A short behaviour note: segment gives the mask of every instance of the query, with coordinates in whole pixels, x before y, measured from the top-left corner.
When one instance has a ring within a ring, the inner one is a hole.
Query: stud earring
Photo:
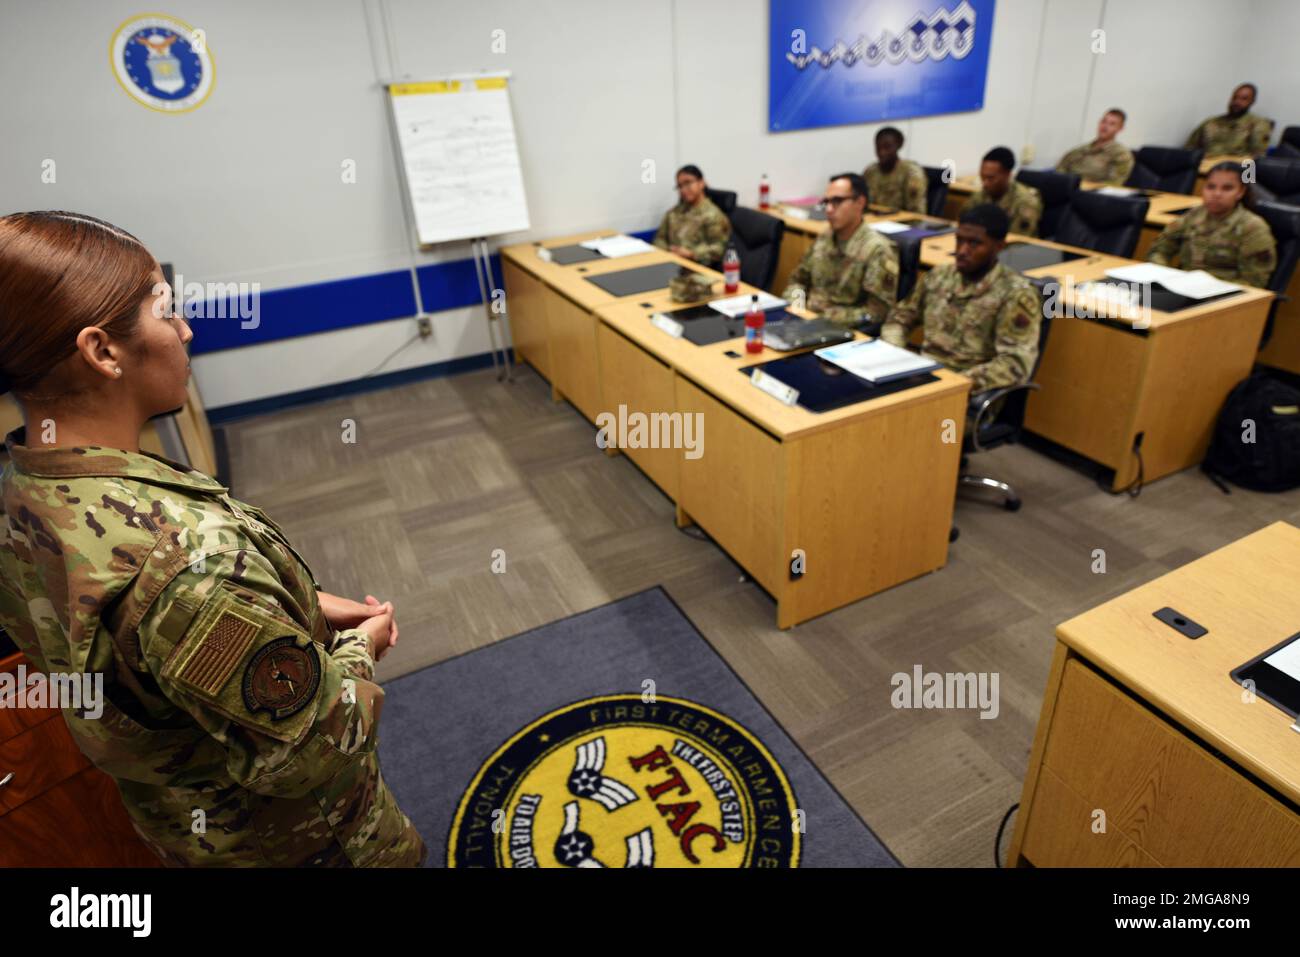
[[[119,366],[114,369],[115,376],[121,376],[122,374],[122,370]]]

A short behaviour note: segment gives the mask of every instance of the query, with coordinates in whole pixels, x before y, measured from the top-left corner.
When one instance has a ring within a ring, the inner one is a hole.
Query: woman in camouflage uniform
[[[1243,165],[1230,160],[1214,165],[1207,176],[1202,189],[1203,204],[1166,226],[1148,253],[1148,260],[1164,265],[1175,265],[1184,270],[1204,269],[1224,281],[1263,288],[1277,265],[1276,241],[1266,221],[1251,210],[1254,202],[1249,185],[1245,182]]]
[[[425,853],[424,843],[383,782],[375,752],[383,691],[374,681],[374,664],[398,639],[392,606],[368,596],[364,605],[320,592],[310,570],[279,529],[261,510],[231,498],[224,487],[206,475],[139,450],[139,434],[149,417],[181,407],[187,396],[189,326],[175,311],[157,261],[134,236],[91,216],[38,211],[0,217],[0,392],[13,391],[27,424],[4,439],[10,460],[0,477],[0,622],[34,667],[47,674],[103,675],[102,710],[63,708],[74,741],[94,764],[114,778],[143,841],[168,865],[319,866],[419,865]]]
[[[653,244],[685,258],[715,269],[721,264],[731,232],[730,222],[722,210],[708,198],[703,174],[697,165],[685,165],[676,173],[676,184],[680,202],[666,213],[653,239]]]

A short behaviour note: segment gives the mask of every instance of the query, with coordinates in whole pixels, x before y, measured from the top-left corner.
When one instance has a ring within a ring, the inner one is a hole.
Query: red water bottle
[[[740,258],[734,247],[728,247],[723,260],[724,271],[725,293],[729,295],[737,293],[740,280]]]
[[[763,331],[765,323],[765,313],[758,308],[758,297],[755,293],[752,297],[750,309],[745,316],[745,348],[747,353],[761,353],[764,347],[763,342]]]
[[[770,210],[770,184],[767,175],[763,174],[760,182],[759,191],[759,210]]]

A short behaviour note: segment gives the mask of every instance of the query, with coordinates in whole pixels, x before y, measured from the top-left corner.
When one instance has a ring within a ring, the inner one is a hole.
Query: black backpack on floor
[[[1236,386],[1229,395],[1219,416],[1202,468],[1223,491],[1229,491],[1219,479],[1225,479],[1245,488],[1257,491],[1276,492],[1300,487],[1300,391],[1266,373],[1256,372]],[[1253,427],[1253,441],[1248,441]]]

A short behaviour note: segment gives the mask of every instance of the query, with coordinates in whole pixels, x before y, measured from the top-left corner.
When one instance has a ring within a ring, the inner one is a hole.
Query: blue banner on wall
[[[774,132],[832,125],[875,122],[981,109],[983,105],[995,0],[770,0],[770,40],[769,129]]]

